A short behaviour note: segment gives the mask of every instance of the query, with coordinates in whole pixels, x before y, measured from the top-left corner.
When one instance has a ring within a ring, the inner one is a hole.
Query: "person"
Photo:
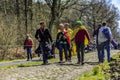
[[[77,27],[73,32],[72,42],[74,40],[75,40],[77,52],[77,56],[78,60],[77,64],[80,64],[80,62],[82,66],[84,63],[84,49],[86,44],[86,40],[84,39],[87,39],[87,45],[90,40],[90,38],[89,33],[88,33],[86,28],[85,28],[80,20],[79,20],[77,21],[76,22],[76,27]]]
[[[70,45],[70,37],[66,30],[65,29],[63,24],[59,24],[60,30],[61,31],[57,33],[56,42],[56,44],[59,50],[59,56],[60,62],[58,63],[63,63],[63,54],[62,50],[64,49],[65,59],[65,61],[68,61],[67,46],[68,45]]]
[[[46,45],[51,42],[52,44],[52,38],[48,29],[45,29],[46,25],[47,24],[43,21],[40,22],[40,28],[36,31],[35,38],[39,41],[40,45],[39,43],[43,57],[43,65],[44,65],[48,64],[47,55],[48,57],[48,52],[45,50],[47,49]]]
[[[94,29],[93,37],[96,37],[96,42],[97,48],[98,58],[98,62],[101,62],[100,58],[100,54],[102,54],[102,52],[100,50],[100,45],[98,43],[98,37],[99,29],[101,28],[102,24],[98,24],[98,27],[95,31]]]
[[[105,56],[104,51],[105,47],[107,51],[107,59],[109,63],[111,60],[110,56],[110,52],[111,46],[110,48],[110,43],[112,39],[112,35],[111,31],[109,27],[107,27],[106,22],[103,22],[102,24],[102,28],[101,26],[98,33],[98,41],[99,49],[101,52],[99,56],[100,56],[100,62],[104,62],[104,54]]]
[[[73,32],[71,28],[70,30],[70,24],[69,23],[65,23],[64,26],[66,31],[68,32],[69,36],[72,37],[71,36]],[[71,61],[72,53],[71,55],[72,48],[71,43],[67,45],[69,46],[67,47],[69,52],[68,56],[68,60]],[[72,39],[70,37],[70,40]]]
[[[27,53],[27,60],[28,62],[31,58],[32,61],[32,52],[31,48],[32,50],[33,41],[30,36],[29,34],[25,35],[27,36],[25,41],[24,42],[24,49],[26,49]]]

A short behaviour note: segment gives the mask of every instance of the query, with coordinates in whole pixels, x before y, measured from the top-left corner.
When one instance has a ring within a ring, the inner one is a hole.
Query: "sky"
[[[120,12],[120,0],[112,0],[112,2],[119,10]],[[119,22],[119,29],[120,27],[120,20]]]

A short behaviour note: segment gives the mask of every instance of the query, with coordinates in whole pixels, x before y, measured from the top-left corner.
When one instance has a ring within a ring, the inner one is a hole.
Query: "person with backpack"
[[[60,59],[59,63],[63,63],[63,52],[62,51],[64,50],[65,57],[65,61],[68,61],[68,55],[67,50],[69,49],[67,48],[68,46],[66,45],[70,45],[70,37],[68,33],[65,29],[63,24],[59,24],[60,30],[61,31],[57,33],[56,41],[56,45],[59,50],[59,59]]]
[[[26,49],[27,53],[27,60],[28,62],[31,58],[32,61],[32,52],[31,48],[32,50],[33,41],[28,33],[26,39],[24,42],[24,49]]]
[[[104,62],[104,55],[105,55],[104,50],[106,47],[107,53],[107,59],[109,63],[111,61],[110,52],[110,48],[111,50],[110,44],[112,39],[112,35],[111,31],[109,27],[108,28],[105,22],[103,24],[102,22],[102,27],[100,27],[98,34],[98,41],[99,49],[101,52],[99,56],[100,56],[100,62]]]
[[[89,34],[87,30],[80,20],[76,21],[76,27],[73,32],[72,41],[75,40],[77,52],[77,56],[78,60],[77,64],[80,64],[81,62],[81,65],[84,65],[84,54],[85,44],[87,46],[90,40],[90,38]]]
[[[50,33],[48,29],[45,29],[46,25],[47,24],[43,21],[40,22],[40,27],[36,32],[35,37],[39,42],[40,47],[42,55],[43,55],[43,65],[44,65],[48,64],[48,56],[49,54],[47,50],[46,51],[47,47],[46,45],[51,42],[52,44],[52,38]]]

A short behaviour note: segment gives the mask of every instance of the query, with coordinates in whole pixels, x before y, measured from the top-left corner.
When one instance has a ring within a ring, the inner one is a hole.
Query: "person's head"
[[[26,37],[29,37],[31,35],[27,34],[26,33]]]
[[[43,21],[41,21],[40,24],[40,28],[44,29],[46,25],[47,24]]]
[[[102,25],[103,24],[98,24],[98,28],[100,28]]]
[[[65,23],[64,26],[66,30],[70,27],[70,24],[69,23]]]
[[[103,21],[102,26],[106,26],[106,22],[104,22]]]
[[[30,39],[30,34],[26,34],[26,38],[29,39]]]
[[[80,27],[82,25],[82,21],[78,20],[76,22],[76,27]]]
[[[64,24],[60,23],[62,24],[59,24],[59,29],[62,31],[66,30],[65,29]]]

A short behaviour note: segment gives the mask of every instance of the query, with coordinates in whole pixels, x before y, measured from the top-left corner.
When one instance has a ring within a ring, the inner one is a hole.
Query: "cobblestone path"
[[[77,62],[77,58],[75,57],[72,58],[72,62],[68,62],[61,64],[57,63],[59,61],[56,61],[56,63],[50,63],[49,65],[43,65],[28,67],[22,67],[10,69],[5,70],[1,70],[0,73],[0,80],[75,80],[76,76],[77,77],[84,72],[90,70],[96,65],[98,64],[97,61],[98,63],[97,56],[97,52],[90,52],[92,53],[85,54],[85,65],[83,66],[75,64]],[[112,54],[110,55],[113,55],[117,53],[118,52],[120,52],[120,50],[112,50],[111,52]]]

